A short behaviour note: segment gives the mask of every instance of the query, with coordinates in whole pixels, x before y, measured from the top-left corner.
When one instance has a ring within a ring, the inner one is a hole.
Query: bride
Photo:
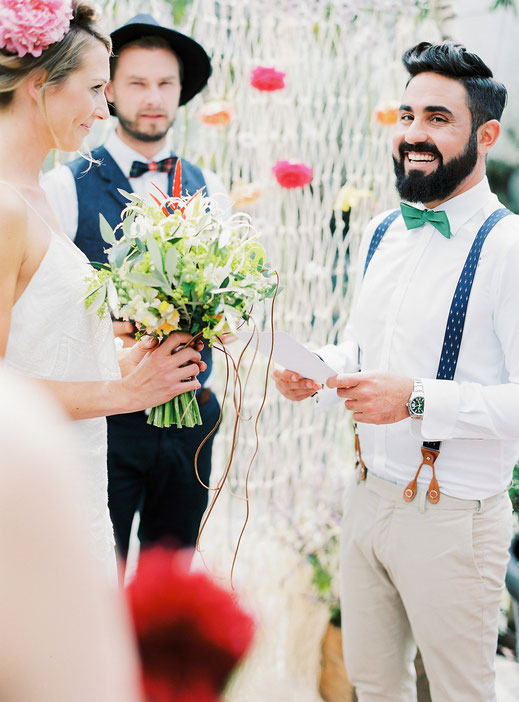
[[[113,533],[107,506],[106,441],[105,415],[135,411],[161,404],[177,394],[200,387],[195,376],[204,365],[197,350],[185,348],[172,355],[174,349],[192,338],[177,332],[155,349],[155,340],[146,338],[117,357],[110,318],[85,314],[86,277],[92,271],[85,257],[63,232],[37,181],[46,155],[53,147],[66,151],[77,151],[96,119],[106,119],[109,113],[103,91],[109,79],[110,39],[96,26],[94,8],[82,0],[42,0],[38,3],[18,3],[11,0],[0,0],[0,299],[0,353],[9,367],[34,378],[51,392],[75,421],[90,509],[92,544],[97,556],[115,576]]]

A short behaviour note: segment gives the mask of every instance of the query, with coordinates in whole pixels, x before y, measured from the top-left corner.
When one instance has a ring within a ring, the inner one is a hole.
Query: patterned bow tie
[[[449,221],[445,211],[424,210],[410,206],[401,202],[400,207],[407,230],[419,227],[428,222],[433,226],[446,238],[450,238],[451,234]]]
[[[177,159],[177,157],[171,156],[160,161],[147,163],[138,161],[134,161],[131,166],[129,176],[131,178],[136,178],[149,171],[165,172],[169,174],[174,170]]]

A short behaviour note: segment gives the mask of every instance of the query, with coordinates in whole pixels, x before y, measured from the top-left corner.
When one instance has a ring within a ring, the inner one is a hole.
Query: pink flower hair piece
[[[285,73],[276,70],[275,68],[259,66],[252,71],[250,82],[252,86],[261,91],[267,91],[271,92],[285,88]]]
[[[0,48],[22,57],[28,54],[38,57],[52,44],[61,40],[69,30],[70,22],[73,16],[70,0],[25,0],[21,2],[17,0],[0,0]]]
[[[312,168],[303,163],[288,161],[278,161],[272,169],[278,182],[282,187],[290,189],[293,188],[303,187],[312,181],[313,173]]]

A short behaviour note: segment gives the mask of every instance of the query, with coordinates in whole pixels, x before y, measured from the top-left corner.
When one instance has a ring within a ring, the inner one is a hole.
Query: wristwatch
[[[406,405],[409,412],[410,417],[414,419],[423,419],[425,401],[423,383],[415,378],[413,390]]]

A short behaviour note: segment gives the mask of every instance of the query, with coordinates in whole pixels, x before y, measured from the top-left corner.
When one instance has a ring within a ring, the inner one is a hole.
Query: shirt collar
[[[104,146],[119,166],[126,177],[129,177],[130,169],[133,161],[149,162],[154,161],[159,161],[172,155],[171,149],[166,145],[151,159],[147,158],[133,149],[120,139],[114,129],[109,135]]]
[[[485,206],[492,194],[486,175],[480,182],[468,190],[446,201],[434,208],[434,211],[445,211],[448,217],[452,236],[456,234],[463,225]],[[423,203],[408,203],[421,209],[427,209]]]

